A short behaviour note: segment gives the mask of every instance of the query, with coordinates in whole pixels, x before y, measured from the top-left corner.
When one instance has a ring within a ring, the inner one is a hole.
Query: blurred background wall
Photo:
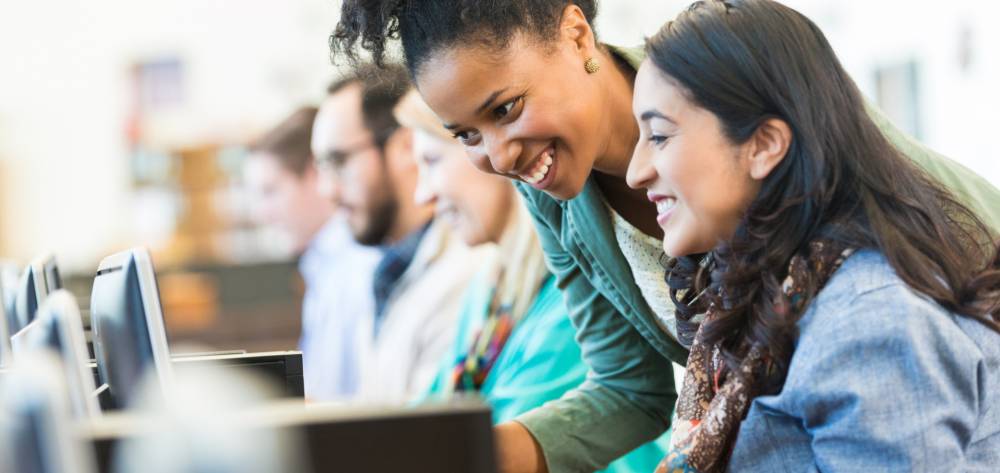
[[[292,345],[297,328],[296,284],[286,245],[274,233],[250,224],[239,179],[244,144],[299,105],[320,99],[324,84],[336,73],[328,59],[326,37],[338,18],[339,1],[331,0],[99,0],[95,1],[37,0],[0,4],[0,256],[23,263],[43,250],[55,251],[65,272],[88,279],[101,257],[133,245],[149,246],[166,279],[161,281],[168,320],[176,333],[203,334],[218,331],[204,342],[226,345],[227,336],[244,345],[266,334],[274,321],[262,315],[257,323],[246,315],[259,300],[246,293],[256,281],[273,281],[269,311],[285,318],[275,345]],[[1000,184],[1000,145],[994,137],[995,111],[1000,105],[1000,28],[1000,5],[979,0],[843,0],[787,0],[818,23],[863,91],[901,126],[927,144]],[[604,0],[597,29],[604,42],[636,45],[687,5],[689,1]],[[220,328],[236,322],[249,329],[241,336]]]

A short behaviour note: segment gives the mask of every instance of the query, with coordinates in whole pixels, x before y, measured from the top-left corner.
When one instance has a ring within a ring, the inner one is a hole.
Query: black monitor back
[[[38,309],[42,295],[37,292],[39,282],[35,279],[39,277],[30,265],[24,272],[19,282],[18,290],[15,296],[13,309],[11,332],[12,336],[23,329],[33,321]]]
[[[3,281],[0,279],[0,368],[7,366],[12,360],[12,355],[10,341],[11,337],[15,332],[10,331],[17,327],[13,320],[14,316],[12,308],[7,303]]]
[[[50,294],[58,290],[63,288],[63,284],[59,269],[54,259],[51,259],[45,263],[43,268],[44,272],[46,291]]]
[[[18,473],[57,473],[57,466],[52,464],[52,456],[57,453],[44,451],[47,443],[45,436],[45,431],[43,418],[44,414],[39,408],[23,411],[14,423],[13,432],[8,432],[14,440],[13,452],[10,459],[14,469]]]
[[[61,276],[54,256],[46,255],[35,260],[25,268],[19,284],[18,290],[14,299],[12,322],[9,328],[11,334],[17,333],[34,320],[39,307],[43,302],[47,295],[63,287]]]
[[[101,382],[107,385],[114,408],[124,408],[130,403],[146,371],[155,368],[153,350],[139,285],[136,265],[133,258],[129,258],[122,266],[110,268],[100,271],[95,279],[91,301],[91,322],[95,355]]]
[[[19,361],[17,366],[8,371],[0,387],[0,432],[0,449],[5,453],[0,459],[0,471],[15,473],[92,473],[93,466],[86,443],[77,435],[76,426],[71,420],[69,400],[66,396],[66,385],[62,380],[65,375],[56,356],[43,351]]]

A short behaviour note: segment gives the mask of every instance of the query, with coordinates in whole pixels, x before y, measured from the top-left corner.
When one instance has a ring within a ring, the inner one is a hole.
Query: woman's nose
[[[629,186],[634,189],[639,189],[648,188],[655,179],[657,174],[649,154],[643,150],[641,143],[636,147],[627,170],[626,181]]]
[[[513,175],[517,173],[517,169],[518,161],[522,152],[522,147],[518,141],[508,139],[505,137],[497,135],[488,136],[484,135],[485,148],[494,171],[501,174],[509,175]]]

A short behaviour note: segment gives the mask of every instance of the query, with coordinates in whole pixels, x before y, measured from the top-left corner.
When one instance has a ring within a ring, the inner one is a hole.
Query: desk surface
[[[322,404],[304,405],[300,402],[277,402],[245,410],[239,416],[239,425],[232,425],[233,429],[275,429],[299,436],[299,444],[305,447],[305,466],[315,473],[334,471],[374,473],[408,471],[444,473],[496,473],[495,456],[493,448],[492,419],[488,408],[478,404],[463,404],[444,407],[425,407],[409,409],[394,409],[373,407],[357,408]],[[101,473],[111,471],[114,452],[122,439],[157,433],[158,425],[133,414],[111,414],[81,427],[81,433],[95,448]]]

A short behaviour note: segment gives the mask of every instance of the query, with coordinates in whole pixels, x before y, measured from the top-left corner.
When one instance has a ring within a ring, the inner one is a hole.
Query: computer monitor
[[[8,315],[14,313],[14,303],[19,277],[21,270],[17,265],[6,261],[0,261],[0,293],[3,293],[0,297],[0,304],[5,310]],[[10,329],[8,326],[8,333],[12,333]]]
[[[40,308],[35,319],[11,338],[13,353],[18,360],[28,357],[39,351],[51,351],[57,353],[62,361],[73,413],[76,418],[90,418],[100,415],[97,399],[94,395],[96,388],[90,367],[85,335],[81,317],[75,298],[67,290],[57,290],[49,295]]]
[[[10,340],[11,333],[9,328],[11,328],[8,309],[5,300],[5,289],[2,283],[0,283],[0,368],[6,367],[11,363],[12,354]]]
[[[108,388],[114,408],[127,408],[132,402],[147,373],[151,370],[156,375],[149,378],[166,388],[172,380],[172,368],[153,264],[148,251],[140,248],[119,253],[108,257],[101,262],[94,282],[91,300],[91,323],[94,348],[101,382]]]
[[[33,320],[38,308],[49,293],[62,288],[62,281],[54,255],[47,254],[34,260],[24,270],[19,282],[14,301],[14,308],[13,323],[9,329],[11,333],[17,333]]]
[[[72,424],[62,371],[58,358],[45,350],[19,360],[4,378],[0,393],[0,470],[22,473],[93,473],[95,460],[79,439]]]

